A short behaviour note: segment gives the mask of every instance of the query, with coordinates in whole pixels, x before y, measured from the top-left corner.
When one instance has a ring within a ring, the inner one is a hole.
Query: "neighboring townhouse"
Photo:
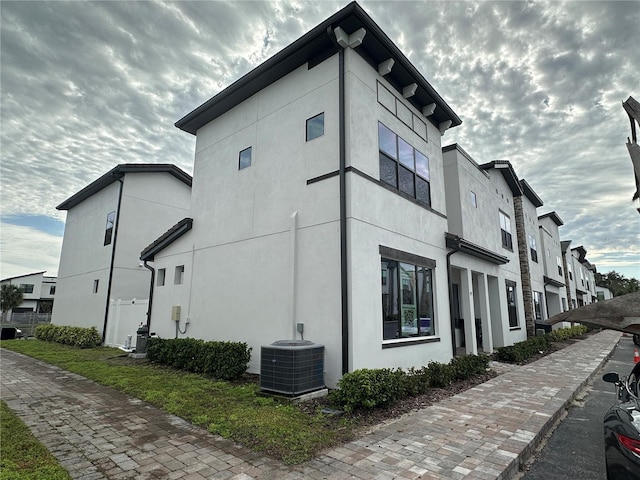
[[[613,293],[608,288],[596,285],[596,293],[597,301],[601,301],[606,300],[613,298]]]
[[[540,246],[538,257],[544,268],[544,304],[547,313],[541,318],[546,319],[569,309],[566,286],[569,281],[569,275],[572,275],[571,270],[564,267],[559,229],[564,223],[556,212],[552,211],[538,217]]]
[[[23,293],[23,302],[19,306],[14,308],[9,312],[2,313],[21,314],[30,314],[34,313],[41,314],[51,314],[54,302],[54,298],[56,293],[56,285],[57,281],[56,277],[49,276],[45,276],[46,271],[42,271],[24,275],[7,278],[0,280],[0,285],[14,285],[21,289]]]
[[[254,349],[249,372],[260,373],[260,347],[279,340],[305,339],[323,345],[327,386],[334,386],[343,373],[362,368],[423,366],[430,360],[449,361],[454,353],[449,309],[447,225],[441,134],[462,122],[449,106],[359,5],[353,2],[177,122],[179,128],[197,137],[191,214],[142,251],[141,258],[156,269],[150,329],[162,337],[185,335],[205,339],[245,341]]]
[[[563,267],[567,270],[569,279],[567,286],[567,295],[569,302],[571,308],[577,308],[597,301],[595,279],[596,267],[589,262],[586,258],[587,250],[582,246],[571,248],[571,240],[561,242]]]
[[[458,144],[443,147],[443,155],[448,226],[447,247],[452,249],[447,258],[450,263],[451,311],[456,351],[475,354],[479,351],[492,352],[494,348],[524,340],[526,336],[520,266],[518,259],[518,242],[515,225],[514,194],[521,195],[521,191],[514,171],[509,162],[496,162],[479,166]]]
[[[121,326],[120,311],[112,307],[125,301],[127,305],[134,305],[149,296],[149,280],[151,273],[139,259],[140,251],[154,238],[189,213],[192,177],[178,167],[168,164],[120,164],[56,207],[67,212],[58,276],[58,283],[52,321],[56,324],[89,327],[95,326],[101,334],[105,344],[116,345],[125,343],[127,334],[135,335],[137,326],[146,320],[146,305],[133,324]]]

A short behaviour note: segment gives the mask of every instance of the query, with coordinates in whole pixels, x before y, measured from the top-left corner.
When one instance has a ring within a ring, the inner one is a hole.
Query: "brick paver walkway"
[[[179,479],[192,480],[215,479],[383,479],[509,479],[579,390],[598,369],[618,342],[620,333],[604,331],[526,366],[516,367],[481,385],[400,419],[381,426],[358,440],[331,450],[310,462],[290,467],[255,453],[129,396],[53,366],[3,349],[0,356],[2,398],[59,460],[75,479]]]

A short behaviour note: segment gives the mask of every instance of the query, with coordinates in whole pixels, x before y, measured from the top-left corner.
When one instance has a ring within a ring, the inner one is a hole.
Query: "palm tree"
[[[23,301],[23,291],[15,285],[7,284],[3,284],[0,289],[0,309],[2,312],[3,320],[6,318],[8,311],[20,305]]]

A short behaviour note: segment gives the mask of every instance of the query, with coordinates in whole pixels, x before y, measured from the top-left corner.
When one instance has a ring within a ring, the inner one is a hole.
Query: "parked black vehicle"
[[[24,334],[20,329],[13,327],[2,327],[0,334],[0,339],[5,340],[16,339],[20,339],[24,338]]]
[[[636,363],[629,376],[621,378],[617,373],[608,373],[603,376],[603,380],[610,383],[614,383],[617,389],[617,402],[609,409],[604,418],[605,455],[607,475],[607,480],[640,480],[640,363]]]

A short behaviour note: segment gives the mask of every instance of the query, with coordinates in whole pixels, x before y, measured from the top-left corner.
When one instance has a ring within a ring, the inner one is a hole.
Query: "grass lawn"
[[[26,341],[14,340],[0,342],[0,347],[19,352],[81,375],[150,403],[166,411],[206,428],[211,432],[233,440],[248,447],[289,464],[299,463],[311,458],[326,448],[340,444],[353,438],[358,430],[357,422],[350,417],[329,417],[319,413],[309,415],[294,405],[268,397],[260,396],[258,385],[253,381],[237,382],[216,381],[202,376],[151,364],[145,360],[131,360],[119,349],[102,347],[90,349],[82,349],[30,339]],[[3,424],[3,467],[4,471],[4,428]],[[59,478],[44,476],[37,478]]]
[[[71,478],[65,469],[60,466],[55,458],[31,433],[28,428],[7,406],[5,402],[1,400],[0,405],[0,480],[39,480],[43,479],[54,480],[70,480]]]

